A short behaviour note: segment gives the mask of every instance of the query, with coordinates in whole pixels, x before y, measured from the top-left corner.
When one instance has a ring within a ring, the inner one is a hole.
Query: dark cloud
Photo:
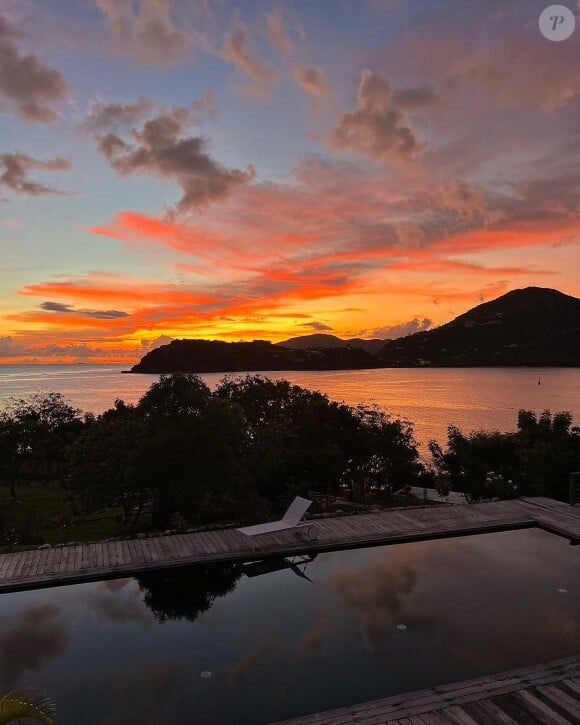
[[[340,114],[337,126],[326,135],[326,142],[333,148],[341,150],[352,150],[364,155],[384,162],[393,161],[409,161],[420,154],[422,146],[406,119],[405,111],[424,109],[433,105],[437,98],[427,89],[412,89],[393,91],[389,79],[386,75],[366,69],[362,71],[357,93],[357,106],[354,112]]]
[[[214,89],[209,89],[204,95],[192,102],[190,108],[182,107],[167,108],[145,96],[140,96],[136,101],[128,102],[112,102],[108,103],[98,100],[92,103],[83,123],[84,130],[95,133],[109,131],[115,131],[122,132],[142,121],[157,115],[169,115],[184,124],[190,124],[199,123],[206,118],[216,121],[218,113]]]
[[[98,319],[115,319],[128,317],[129,313],[117,310],[100,310],[73,308],[72,306],[57,302],[48,301],[41,304],[40,307],[46,311],[64,313],[84,317],[88,317]]]
[[[172,0],[141,0],[136,3],[132,0],[96,0],[96,4],[106,17],[108,25],[114,38],[115,50],[132,54],[138,62],[161,66],[173,65],[182,61],[189,53],[194,42],[190,35],[176,28],[171,17]]]
[[[15,43],[20,34],[0,15],[0,97],[7,99],[10,108],[23,119],[34,122],[53,122],[58,116],[51,106],[65,97],[67,86],[64,76],[57,70],[46,66],[34,54],[22,55]]]
[[[153,102],[145,96],[141,96],[137,101],[124,103],[120,102],[114,103],[106,103],[99,101],[93,103],[87,116],[84,125],[87,130],[92,131],[98,131],[107,130],[113,128],[124,128],[142,120],[155,106]]]
[[[394,325],[379,327],[372,330],[372,336],[387,339],[387,338],[394,339],[427,330],[432,326],[432,320],[428,318],[418,319],[420,318],[415,318],[407,322]]]
[[[97,136],[98,148],[113,168],[121,175],[142,174],[173,180],[181,187],[183,194],[176,206],[177,211],[186,212],[225,196],[233,187],[251,180],[256,175],[252,167],[244,170],[226,168],[208,154],[205,140],[200,136],[184,136],[185,127],[192,121],[191,112],[186,109],[178,108],[161,114],[145,122],[142,127],[131,131],[132,144],[113,134]]]
[[[60,619],[60,608],[52,604],[43,604],[25,608],[16,618],[2,617],[0,624],[0,673],[3,684],[14,685],[27,672],[37,671],[50,661],[63,655],[67,648],[70,640],[69,633]]]
[[[39,160],[22,153],[8,153],[0,155],[0,188],[4,186],[14,192],[36,196],[48,194],[59,194],[64,193],[56,189],[27,179],[28,172],[32,170],[61,171],[70,169],[70,162],[63,158],[57,157],[47,160]]]
[[[245,27],[240,24],[226,39],[222,51],[222,58],[227,61],[232,62],[235,66],[243,71],[257,86],[262,87],[270,85],[276,81],[278,75],[275,69],[267,63],[254,55],[248,43]]]

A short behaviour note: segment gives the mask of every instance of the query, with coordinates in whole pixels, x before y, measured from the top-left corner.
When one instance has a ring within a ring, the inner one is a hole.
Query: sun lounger
[[[307,535],[310,540],[315,540],[318,536],[318,528],[313,522],[303,522],[302,518],[312,503],[310,500],[297,496],[287,510],[283,517],[279,520],[237,529],[243,536],[251,537],[253,549],[253,537],[262,534],[271,533],[277,531],[292,529],[307,528]]]

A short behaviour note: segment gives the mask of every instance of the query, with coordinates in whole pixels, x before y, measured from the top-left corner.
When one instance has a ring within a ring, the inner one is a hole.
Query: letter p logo
[[[549,40],[554,41],[562,41],[567,39],[571,36],[575,29],[576,21],[574,13],[568,7],[561,5],[551,5],[544,10],[540,15],[539,20],[539,29],[543,36]]]

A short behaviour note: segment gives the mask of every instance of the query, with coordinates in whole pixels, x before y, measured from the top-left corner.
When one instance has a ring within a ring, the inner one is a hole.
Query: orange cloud
[[[549,219],[545,220],[521,221],[509,223],[497,227],[486,229],[476,229],[467,233],[454,235],[436,242],[436,251],[440,253],[465,253],[539,246],[549,247],[567,240],[575,240],[575,244],[580,244],[580,228],[576,219],[565,218],[560,220]]]
[[[88,300],[94,302],[110,303],[117,302],[131,306],[137,303],[145,303],[156,305],[161,303],[170,304],[206,304],[215,300],[215,296],[180,289],[176,286],[165,285],[148,280],[137,281],[113,275],[107,278],[96,276],[87,275],[78,279],[73,280],[53,281],[28,285],[18,291],[20,295],[64,298],[76,301]]]
[[[133,254],[157,255],[157,279],[93,273],[53,279],[23,286],[19,291],[23,299],[36,299],[32,309],[9,312],[3,319],[15,327],[2,332],[9,335],[44,333],[52,343],[91,344],[101,338],[137,357],[142,353],[141,340],[160,336],[235,339],[262,337],[277,340],[299,332],[299,319],[322,319],[340,334],[391,326],[403,320],[430,318],[436,325],[484,299],[490,299],[518,285],[537,284],[548,275],[562,275],[565,271],[555,255],[544,254],[555,245],[573,245],[580,240],[575,218],[568,210],[568,201],[561,209],[537,186],[522,187],[518,197],[492,196],[480,186],[459,181],[438,186],[416,179],[401,187],[384,170],[312,159],[300,163],[284,183],[251,183],[237,188],[219,204],[187,219],[160,217],[133,211],[119,211],[110,221],[87,230],[120,241]],[[538,249],[533,265],[522,264],[520,249]],[[183,282],[161,281],[163,273],[172,278],[177,270]],[[412,97],[397,102],[412,103]]]

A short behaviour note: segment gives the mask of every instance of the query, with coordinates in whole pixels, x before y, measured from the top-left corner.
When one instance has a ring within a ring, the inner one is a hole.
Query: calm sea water
[[[307,565],[305,580],[288,568],[249,578],[235,565],[159,571],[136,578],[49,589],[0,596],[0,690],[24,686],[47,689],[57,701],[60,725],[154,725],[176,723],[255,725],[570,656],[580,651],[580,552],[567,541],[535,529],[521,531],[322,554]]]
[[[391,369],[355,371],[291,372],[260,373],[276,379],[286,378],[297,384],[326,393],[330,398],[354,405],[361,403],[378,406],[393,415],[413,422],[417,439],[424,444],[431,438],[444,442],[448,424],[455,424],[465,431],[484,428],[505,431],[515,429],[518,409],[524,408],[540,412],[545,409],[572,412],[576,424],[580,424],[580,369],[484,368],[454,369]],[[0,365],[0,407],[12,396],[22,396],[41,391],[58,391],[83,410],[99,413],[112,405],[118,396],[128,402],[135,402],[158,377],[151,375],[126,375],[120,372],[128,366],[114,365],[38,365],[20,366]],[[202,375],[210,386],[215,386],[223,376],[219,374]]]

